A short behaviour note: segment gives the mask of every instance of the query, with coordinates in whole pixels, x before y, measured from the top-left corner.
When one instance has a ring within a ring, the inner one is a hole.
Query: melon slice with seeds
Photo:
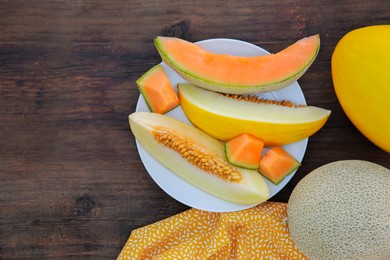
[[[189,120],[196,126],[213,137],[223,141],[227,141],[241,134],[246,133],[258,138],[262,140],[266,146],[275,145],[282,145],[298,141],[308,137],[317,132],[326,122],[330,114],[329,110],[324,109],[312,106],[304,106],[295,104],[289,101],[265,100],[253,95],[251,96],[245,96],[224,94],[211,91],[189,84],[178,84],[178,93],[182,109]]]
[[[196,187],[214,196],[229,202],[245,205],[250,205],[262,203],[268,199],[270,195],[269,189],[265,180],[257,171],[245,169],[233,166],[226,160],[223,143],[211,137],[192,125],[187,124],[179,120],[161,114],[145,112],[135,112],[129,116],[130,127],[134,135],[143,148],[147,151],[159,162],[175,174]]]

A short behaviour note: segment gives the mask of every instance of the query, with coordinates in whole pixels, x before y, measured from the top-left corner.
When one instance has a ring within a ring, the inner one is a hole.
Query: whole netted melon
[[[324,259],[328,260],[335,259],[390,259],[390,170],[380,165],[365,161],[355,160],[347,160],[330,163],[316,169],[303,178],[294,189],[288,202],[288,220],[291,237],[299,249],[311,259]]]

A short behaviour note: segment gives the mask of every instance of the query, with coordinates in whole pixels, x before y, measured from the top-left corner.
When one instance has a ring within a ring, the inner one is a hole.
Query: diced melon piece
[[[136,83],[146,102],[148,106],[152,112],[163,114],[171,110],[179,105],[179,101],[178,97],[173,88],[162,66],[160,65],[156,65],[137,80]]]
[[[280,146],[275,146],[266,153],[264,157],[260,160],[259,165],[259,169],[258,169],[261,174],[267,178],[272,182],[277,185],[288,175],[293,172],[301,165],[299,162]]]
[[[237,166],[250,169],[257,169],[261,157],[264,144],[261,140],[248,134],[244,133],[232,139],[225,143],[225,150],[226,156],[229,162],[234,165]]]

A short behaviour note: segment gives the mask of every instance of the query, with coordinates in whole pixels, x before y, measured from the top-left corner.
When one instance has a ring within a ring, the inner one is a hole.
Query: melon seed
[[[305,105],[297,104],[294,103],[288,100],[280,100],[282,101],[276,100],[272,100],[264,98],[260,98],[256,96],[252,95],[245,96],[241,95],[233,94],[221,94],[229,98],[240,100],[257,103],[270,104],[285,106],[290,107],[305,107]]]
[[[185,137],[179,135],[173,132],[172,130],[159,127],[153,134],[156,141],[161,144],[177,152],[190,163],[206,172],[210,173],[230,182],[239,182],[242,178],[241,173],[233,166],[228,162],[220,158],[216,155],[203,152],[204,149],[200,149],[195,146],[192,142]]]

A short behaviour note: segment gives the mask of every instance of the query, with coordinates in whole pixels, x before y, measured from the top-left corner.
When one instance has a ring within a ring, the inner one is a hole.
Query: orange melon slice
[[[178,97],[173,88],[162,66],[160,65],[156,65],[139,78],[136,83],[146,102],[149,108],[153,112],[162,114],[166,113],[179,105],[179,101]]]
[[[158,36],[155,40],[155,44],[163,60],[184,78],[195,85],[214,91],[233,94],[244,94],[260,92],[271,91],[285,87],[300,78],[313,62],[319,50],[320,44],[319,34],[301,39],[278,53],[261,56],[249,57],[234,56],[226,54],[218,54],[209,52],[203,49],[198,45],[178,38]]]
[[[236,166],[251,169],[257,169],[261,157],[264,144],[261,140],[252,136],[248,134],[244,133],[244,134],[238,136],[232,139],[225,143],[225,151],[227,160],[232,164]]]
[[[280,146],[275,146],[266,153],[264,157],[260,160],[259,165],[259,172],[268,179],[272,182],[277,185],[288,175],[293,172],[301,165],[299,162]]]

